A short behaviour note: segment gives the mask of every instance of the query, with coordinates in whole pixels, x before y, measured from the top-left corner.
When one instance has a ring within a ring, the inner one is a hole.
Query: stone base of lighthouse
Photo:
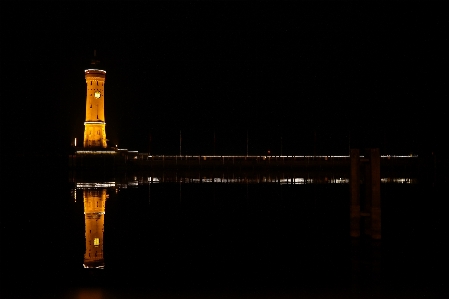
[[[86,120],[85,124],[84,137],[84,147],[102,148],[106,148],[107,147],[105,125],[107,124],[104,122],[87,122]]]

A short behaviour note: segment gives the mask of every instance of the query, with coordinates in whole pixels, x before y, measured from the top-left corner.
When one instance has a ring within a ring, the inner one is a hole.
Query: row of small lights
[[[125,188],[129,185],[130,186],[138,186],[137,178],[134,178],[135,180],[126,184],[117,184],[114,182],[92,183],[77,183],[76,187],[77,189],[96,188],[109,188],[118,187]],[[186,183],[192,182],[193,183],[200,183],[198,182],[207,183],[235,183],[249,181],[256,181],[255,179],[249,180],[242,178],[227,179],[217,178],[204,178],[200,179],[196,178],[184,178],[183,182]],[[256,180],[263,183],[270,182],[285,184],[301,184],[312,183],[316,180],[313,179],[299,178],[271,179],[264,178],[261,180]],[[405,183],[410,184],[416,182],[416,179],[410,178],[382,178],[381,181],[383,183],[387,183],[391,182],[396,183]],[[349,178],[335,178],[333,179],[324,180],[329,183],[340,183],[345,184],[349,183]],[[148,177],[147,180],[148,183],[160,183],[159,179],[155,177]]]
[[[176,156],[168,155],[149,155],[146,157],[151,158],[155,157],[172,158],[182,157],[187,158],[269,158],[273,157],[278,158],[348,158],[351,156],[275,156],[277,155],[269,156],[244,156],[240,155],[232,156],[225,156],[227,155],[220,156],[198,155],[199,156],[190,155],[192,156],[186,155],[182,156],[174,155]],[[83,150],[78,150],[77,153],[82,154],[90,153],[95,154],[113,154],[117,152],[113,151],[105,151]],[[401,155],[382,155],[381,158],[417,158],[419,155],[407,155],[409,156]],[[126,149],[117,149],[117,151],[120,151],[137,154],[139,151],[129,151]],[[364,156],[360,156],[360,158],[364,158]],[[76,147],[76,140],[75,145]]]
[[[95,69],[87,69],[86,68],[85,73],[89,73],[91,71],[98,71],[106,73],[106,71],[105,70]]]

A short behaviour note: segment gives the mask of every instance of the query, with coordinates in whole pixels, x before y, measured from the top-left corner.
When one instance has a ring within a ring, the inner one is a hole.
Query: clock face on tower
[[[97,98],[100,98],[101,94],[99,91],[96,91],[94,95],[96,99]]]

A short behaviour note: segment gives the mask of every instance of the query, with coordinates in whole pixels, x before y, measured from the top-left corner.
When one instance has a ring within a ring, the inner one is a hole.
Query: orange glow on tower
[[[104,267],[103,246],[104,224],[105,204],[107,197],[106,189],[102,189],[98,190],[83,190],[85,222],[85,234],[86,248],[84,258],[84,268],[100,268]]]
[[[85,76],[87,87],[86,108],[86,112],[84,138],[84,147],[107,148],[105,127],[104,102],[104,88],[106,71],[98,69],[87,69],[85,72]]]

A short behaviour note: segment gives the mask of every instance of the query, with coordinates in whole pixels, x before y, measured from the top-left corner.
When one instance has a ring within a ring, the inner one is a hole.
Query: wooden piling
[[[359,167],[360,159],[360,153],[359,149],[351,149],[350,154],[350,158],[351,162],[350,167],[350,233],[351,237],[360,237],[360,165]]]
[[[377,148],[375,149],[371,149],[370,154],[371,181],[371,212],[370,210],[371,218],[371,237],[374,239],[381,240],[381,208],[380,185],[380,158],[379,149]]]
[[[360,149],[351,149],[350,154],[350,237],[358,237],[362,234],[371,236],[372,239],[381,240],[381,212],[380,189],[380,159],[379,148],[373,149],[366,149],[363,159],[360,159]],[[360,192],[361,175],[362,173],[365,188],[362,199]],[[363,220],[363,227],[361,224]]]

